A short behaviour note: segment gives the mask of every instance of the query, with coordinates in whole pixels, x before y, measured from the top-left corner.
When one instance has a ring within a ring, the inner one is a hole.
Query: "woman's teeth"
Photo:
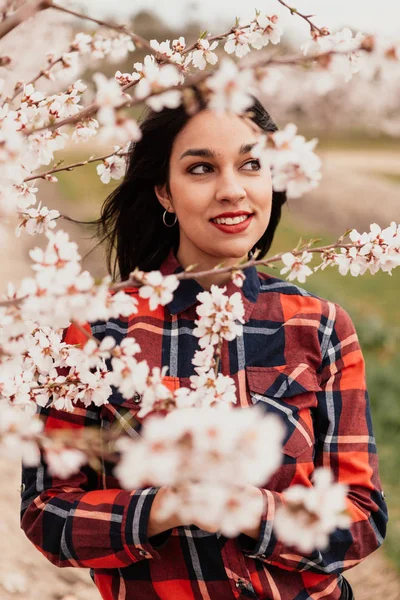
[[[238,217],[230,218],[231,217],[225,218],[218,218],[212,219],[212,221],[218,224],[233,225],[238,224],[246,220],[250,215],[243,215]]]

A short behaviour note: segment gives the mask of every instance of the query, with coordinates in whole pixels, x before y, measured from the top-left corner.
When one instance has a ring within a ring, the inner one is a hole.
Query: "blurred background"
[[[285,207],[270,254],[293,249],[300,238],[320,237],[322,244],[334,242],[349,227],[368,232],[371,222],[387,228],[391,221],[400,222],[400,62],[367,54],[360,62],[361,70],[349,83],[326,74],[286,68],[261,100],[281,129],[289,122],[297,123],[301,135],[320,139],[316,150],[323,162],[323,180],[318,188]],[[329,268],[310,277],[302,287],[341,305],[348,311],[356,326],[367,365],[367,380],[380,459],[380,470],[390,512],[389,532],[383,548],[348,573],[358,600],[384,597],[388,600],[400,599],[400,497],[398,440],[400,431],[400,270],[359,277],[341,276],[336,269]],[[267,47],[263,52],[296,52],[309,35],[308,25],[272,0],[256,2],[247,0],[245,10],[237,0],[201,1],[170,0],[166,5],[154,0],[135,1],[134,9],[130,0],[91,0],[67,3],[79,11],[114,22],[129,23],[131,30],[148,39],[166,40],[185,35],[187,43],[194,41],[205,29],[214,34],[228,30],[237,16],[252,19],[255,8],[280,15],[285,32],[280,47]],[[0,475],[3,485],[0,501],[0,600],[15,598],[49,600],[95,600],[98,596],[86,571],[54,568],[34,549],[19,530],[19,464],[0,463]],[[75,32],[95,30],[89,22],[46,11],[25,24],[1,41],[0,52],[15,57],[11,69],[0,68],[0,75],[12,87],[17,80],[26,81],[44,65],[46,52],[65,52]],[[400,47],[400,5],[390,0],[360,0],[327,2],[294,0],[291,4],[306,14],[315,13],[315,23],[335,31],[345,26],[375,36],[378,49],[396,42]],[[98,216],[101,204],[118,183],[101,184],[94,164],[59,174],[59,184],[39,183],[41,203],[76,219],[92,219]],[[7,281],[17,282],[30,272],[28,250],[35,245],[44,245],[44,238],[26,236],[17,241],[11,234],[9,246],[4,253],[0,277],[0,289],[4,291]],[[102,71],[111,78],[117,70],[131,73],[133,62],[141,61],[144,52],[137,50],[124,61],[115,64],[102,60],[85,65],[63,82],[38,81],[37,90],[55,93],[79,77],[90,85],[93,72]],[[85,267],[98,277],[106,274],[103,249],[97,247],[89,229],[63,221],[59,223],[79,244]],[[108,152],[95,141],[78,146],[70,145],[58,154],[67,164]],[[133,116],[140,117],[140,111],[132,111]],[[279,269],[272,273],[279,277]]]

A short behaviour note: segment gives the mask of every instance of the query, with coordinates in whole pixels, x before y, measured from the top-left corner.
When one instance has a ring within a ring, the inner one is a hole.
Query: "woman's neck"
[[[181,265],[185,269],[192,265],[195,265],[191,271],[193,273],[208,271],[220,266],[224,266],[225,267],[234,265],[241,261],[242,259],[234,257],[223,258],[206,255],[189,256],[179,248],[177,254],[177,258]],[[204,289],[210,290],[211,285],[222,286],[226,285],[231,280],[231,275],[229,271],[228,273],[214,273],[200,277],[196,277],[196,279]]]

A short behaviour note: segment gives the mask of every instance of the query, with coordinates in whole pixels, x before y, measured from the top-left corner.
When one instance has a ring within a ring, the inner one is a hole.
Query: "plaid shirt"
[[[363,358],[355,330],[349,315],[338,305],[311,294],[293,284],[249,268],[241,291],[245,308],[244,335],[224,344],[220,370],[235,380],[239,407],[259,404],[281,417],[287,427],[283,464],[265,485],[266,508],[258,541],[243,534],[234,539],[206,532],[194,526],[178,527],[148,539],[147,533],[148,518],[157,488],[122,490],[112,475],[112,465],[106,464],[102,476],[88,465],[66,481],[49,475],[45,461],[37,468],[23,468],[22,527],[31,542],[54,564],[61,567],[89,567],[103,600],[223,600],[238,598],[281,600],[339,599],[343,584],[342,571],[355,565],[380,546],[385,535],[387,512],[378,472],[378,462],[372,429]],[[189,385],[189,377],[194,373],[191,361],[199,341],[192,333],[196,316],[196,295],[203,289],[194,279],[182,281],[171,303],[152,312],[133,288],[129,290],[139,300],[139,313],[131,316],[92,324],[91,330],[98,339],[110,334],[119,343],[126,336],[134,336],[142,348],[139,359],[145,358],[151,367],[167,365],[169,370],[165,383],[172,388]],[[347,507],[353,521],[350,530],[337,530],[331,535],[329,549],[304,555],[278,541],[273,532],[274,517],[285,489],[294,484],[309,485],[314,468],[321,465],[331,468],[337,481],[349,484]],[[69,413],[51,408],[40,409],[47,429],[71,427],[77,429],[93,425],[106,429],[117,424],[132,437],[138,437],[141,425],[136,415],[141,398],[123,399],[116,391],[103,407],[80,407]],[[172,251],[160,270],[165,274],[177,273],[181,268]],[[68,343],[84,343],[85,337],[71,325],[64,338]],[[238,291],[231,282],[227,284],[227,293]]]

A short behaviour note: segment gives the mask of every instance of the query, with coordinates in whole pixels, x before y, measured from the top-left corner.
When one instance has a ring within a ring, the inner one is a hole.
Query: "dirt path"
[[[290,203],[290,214],[310,227],[337,234],[342,233],[347,227],[366,228],[375,220],[382,226],[388,225],[391,220],[400,221],[400,187],[374,176],[376,170],[400,172],[400,153],[383,156],[379,154],[324,152],[324,177],[322,186],[306,197]],[[28,541],[19,527],[19,503],[20,467],[18,462],[11,462],[0,459],[0,479],[2,486],[0,497],[0,600],[99,600],[99,596],[89,577],[88,570],[72,569],[58,569],[50,564]],[[354,587],[356,600],[369,600],[381,598],[400,600],[400,580],[380,550],[346,574]],[[41,239],[26,237],[18,244],[11,235],[9,249],[4,253],[0,273],[0,292],[4,289],[7,281],[17,281],[30,274],[28,251],[32,245],[43,244]],[[73,238],[78,240],[83,254],[91,245],[79,237],[76,229],[70,228]],[[42,196],[43,203],[62,210],[54,196],[48,199]],[[93,259],[86,264],[87,268],[94,266]],[[62,222],[61,227],[67,229]]]
[[[400,222],[400,185],[378,176],[377,173],[400,173],[400,153],[372,152],[353,152],[326,151],[320,154],[323,161],[323,178],[320,186],[305,196],[289,202],[288,212],[305,225],[336,235],[342,234],[347,228],[355,228],[360,231],[369,231],[369,225],[375,222],[383,228],[389,225],[391,221]]]

